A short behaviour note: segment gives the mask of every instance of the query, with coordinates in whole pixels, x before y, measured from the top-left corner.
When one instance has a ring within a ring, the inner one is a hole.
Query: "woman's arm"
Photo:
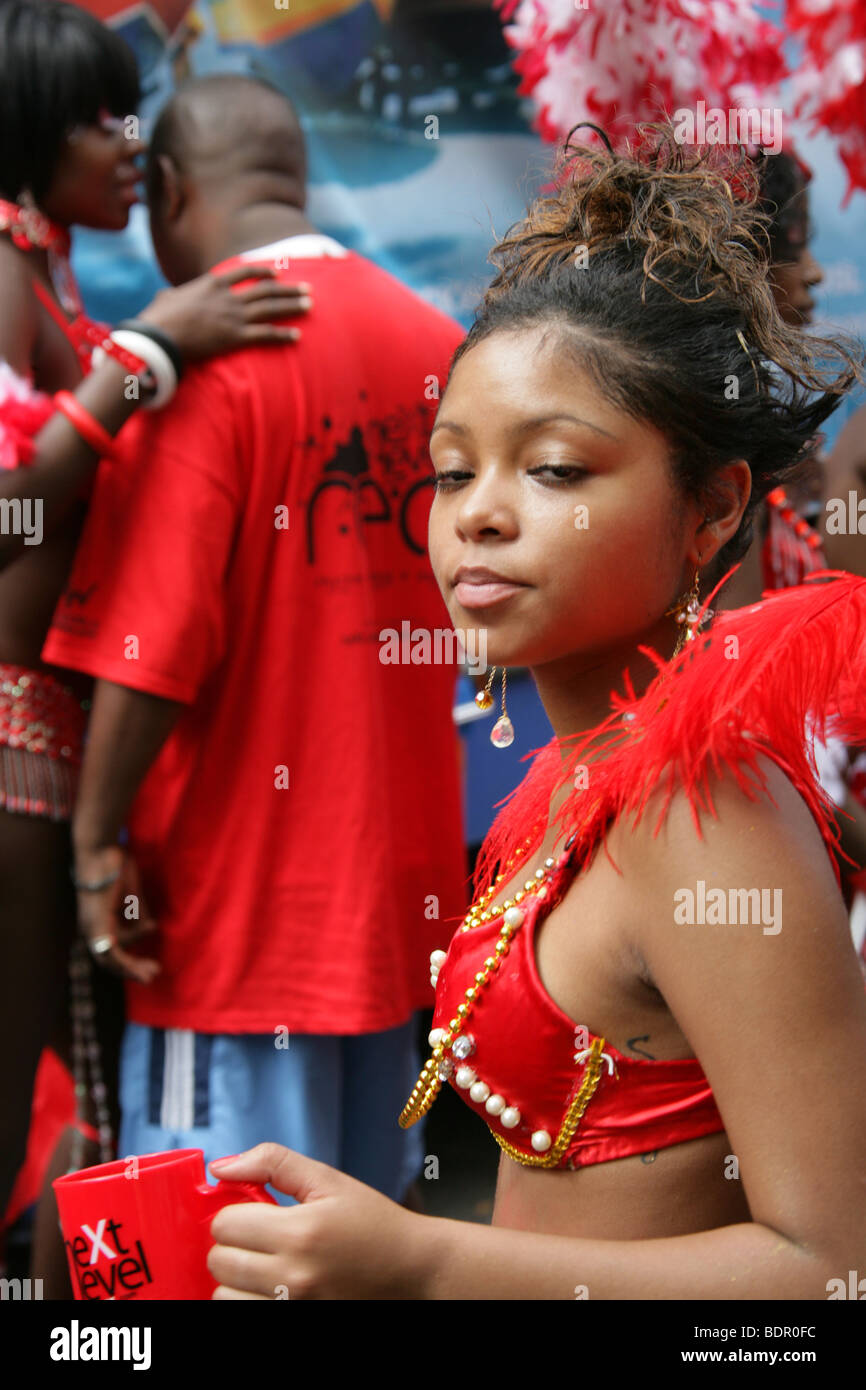
[[[299,312],[310,304],[301,287],[277,281],[269,267],[246,265],[218,275],[205,274],[184,285],[159,292],[138,318],[171,333],[186,358],[196,359],[244,345],[293,341],[300,337],[297,328],[277,327],[267,320]],[[90,479],[100,456],[58,410],[34,437],[35,455],[26,466],[0,470],[0,500],[41,502],[42,532],[47,535],[57,526],[84,484]],[[22,378],[28,375],[36,336],[36,306],[27,268],[9,255],[0,260],[0,355]],[[127,369],[110,357],[75,386],[74,396],[112,437],[148,396],[129,396]],[[10,530],[0,534],[0,570],[23,552],[25,536]],[[231,287],[245,279],[256,283],[238,292]]]
[[[712,785],[719,820],[703,819],[704,840],[697,839],[687,804],[677,797],[656,840],[654,803],[634,832],[620,825],[611,852],[624,872],[628,898],[643,906],[632,914],[633,943],[704,1067],[724,1121],[754,1221],[668,1239],[601,1241],[535,1234],[426,1217],[404,1211],[341,1174],[272,1145],[227,1165],[221,1176],[262,1179],[275,1154],[282,1155],[282,1189],[300,1196],[302,1204],[289,1209],[227,1208],[214,1220],[211,1268],[226,1298],[232,1289],[274,1298],[273,1285],[284,1284],[292,1297],[464,1299],[825,1299],[829,1280],[866,1267],[866,1001],[839,891],[816,829],[802,800],[773,764],[764,764],[775,807],[764,797],[752,804],[729,779]],[[673,915],[683,888],[696,892],[700,879],[708,889],[764,890],[757,923],[680,925]]]

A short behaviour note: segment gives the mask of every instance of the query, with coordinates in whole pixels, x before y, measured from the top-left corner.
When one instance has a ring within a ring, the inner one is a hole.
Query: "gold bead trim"
[[[510,949],[512,937],[518,928],[503,923],[493,954],[484,959],[484,969],[475,974],[473,981],[464,992],[465,1003],[458,1006],[455,1017],[450,1020],[447,1032],[431,1053],[407,1102],[398,1119],[401,1128],[409,1128],[428,1112],[440,1090],[443,1083],[438,1074],[439,1063],[469,1019],[474,1005],[493,974],[499,970]]]
[[[449,1028],[428,1059],[398,1120],[400,1128],[409,1128],[428,1113],[444,1082],[438,1073],[439,1063],[467,1021],[480,991],[489,981],[491,974],[498,970],[508,953],[516,928],[503,924],[494,954],[486,958],[484,970],[476,974],[475,983],[465,991],[466,1005],[458,1005],[457,1016],[450,1020]],[[491,1128],[491,1132],[498,1143],[509,1156],[524,1165],[551,1168],[557,1166],[579,1124],[585,1110],[596,1089],[603,1069],[601,1055],[604,1045],[604,1038],[595,1038],[586,1061],[584,1079],[564,1118],[562,1125],[550,1150],[544,1155],[529,1155],[512,1145]]]
[[[483,970],[476,973],[473,982],[464,994],[466,1003],[458,1007],[457,1016],[450,1021],[448,1030],[427,1060],[397,1121],[401,1128],[408,1128],[428,1113],[443,1084],[438,1072],[440,1062],[467,1020],[482,990],[488,983],[492,972],[498,969],[507,955],[513,930],[503,926],[493,954],[485,959]],[[502,1149],[518,1161],[529,1166],[554,1167],[568,1144],[598,1083],[602,1068],[593,1045],[586,1066],[584,1081],[567,1113],[557,1138],[549,1153],[537,1156],[526,1155],[491,1130]],[[510,908],[518,906],[529,893],[542,898],[547,895],[546,874],[540,871],[503,904],[488,908],[489,903],[511,867],[516,861],[525,859],[538,835],[535,831],[507,861],[503,869],[477,902],[470,907],[459,930],[465,932],[504,915]],[[590,816],[599,804],[597,800],[590,809]],[[604,1040],[597,1040],[599,1054]]]
[[[456,1016],[450,1020],[448,1031],[430,1054],[398,1119],[401,1128],[409,1128],[428,1113],[442,1086],[443,1080],[438,1074],[439,1063],[467,1021],[482,990],[489,982],[491,975],[499,969],[510,948],[511,939],[516,929],[503,924],[492,954],[484,960],[483,969],[475,974],[473,981],[464,993],[465,1003],[458,1006]],[[528,880],[512,899],[485,911],[486,906],[515,861],[524,859],[537,836],[529,835],[520,850],[508,860],[493,883],[469,910],[459,930],[464,932],[503,915],[512,907],[518,906],[529,892],[543,898],[546,894],[545,875]],[[551,1156],[555,1151],[555,1147],[538,1159],[525,1160],[551,1166]],[[592,1064],[591,1057],[587,1064],[587,1075]],[[582,1109],[575,1122],[575,1128],[582,1114]],[[495,1135],[499,1143],[506,1144]]]
[[[558,1166],[596,1089],[604,1069],[601,1053],[604,1046],[604,1038],[595,1038],[586,1062],[584,1079],[564,1118],[563,1123],[551,1148],[544,1155],[528,1154],[507,1141],[491,1128],[491,1132],[496,1141],[508,1156],[524,1166],[551,1168]]]
[[[506,878],[507,872],[516,861],[524,859],[534,841],[535,836],[529,836],[519,851],[514,854],[506,863],[504,870],[497,875],[493,883],[482,895],[478,902],[470,907],[459,930],[464,932],[503,915],[510,907],[519,905],[528,892],[537,887],[538,883],[534,881],[528,881],[524,888],[517,891],[513,897],[502,904],[486,910],[486,906],[494,895],[502,881]]]

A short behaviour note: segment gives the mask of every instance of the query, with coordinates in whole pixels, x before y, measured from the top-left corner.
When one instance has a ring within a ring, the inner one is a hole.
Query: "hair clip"
[[[736,335],[743,350],[748,358],[754,374],[757,394],[760,394],[760,382],[756,366],[751,356],[751,352],[741,331],[736,329]]]

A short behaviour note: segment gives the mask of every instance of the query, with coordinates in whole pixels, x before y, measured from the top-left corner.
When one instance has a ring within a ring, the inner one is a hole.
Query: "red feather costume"
[[[798,587],[769,593],[750,608],[722,613],[671,662],[643,647],[658,671],[643,696],[611,694],[611,713],[597,728],[568,740],[572,747],[564,760],[558,738],[537,753],[525,780],[507,799],[483,846],[475,873],[479,891],[510,861],[514,878],[545,837],[553,794],[562,784],[575,786],[555,817],[570,840],[545,877],[516,896],[509,910],[473,908],[448,947],[431,958],[436,997],[430,1057],[399,1120],[405,1128],[426,1113],[446,1079],[484,1119],[497,1142],[512,1159],[527,1166],[571,1168],[640,1154],[725,1129],[698,1059],[642,1061],[624,1056],[597,1034],[566,1016],[545,991],[536,968],[533,941],[538,922],[592,860],[610,825],[629,814],[640,820],[654,791],[663,792],[656,834],[677,791],[687,794],[699,835],[701,810],[715,815],[710,785],[712,775],[731,776],[751,800],[768,790],[759,758],[767,755],[784,772],[810,808],[838,877],[836,808],[818,781],[813,739],[831,733],[853,743],[866,743],[866,579],[822,570]],[[590,778],[574,780],[583,765],[593,766]]]

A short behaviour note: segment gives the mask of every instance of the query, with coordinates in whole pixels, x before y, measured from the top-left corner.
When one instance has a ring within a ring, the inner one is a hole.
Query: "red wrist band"
[[[71,392],[61,390],[54,394],[53,399],[56,406],[63,413],[86,443],[96,452],[99,457],[114,458],[114,441],[104,428],[81,404]]]

